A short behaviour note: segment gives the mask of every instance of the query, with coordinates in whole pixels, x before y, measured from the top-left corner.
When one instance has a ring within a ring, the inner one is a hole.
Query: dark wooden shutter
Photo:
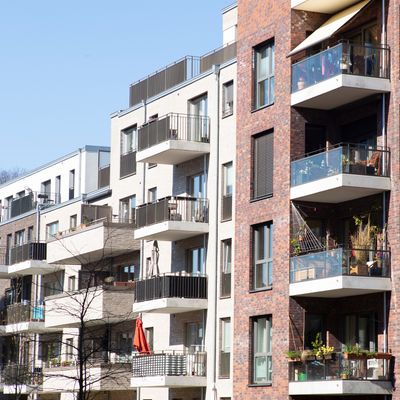
[[[256,198],[272,195],[273,191],[273,132],[269,132],[256,136],[254,139],[254,174],[253,197]]]

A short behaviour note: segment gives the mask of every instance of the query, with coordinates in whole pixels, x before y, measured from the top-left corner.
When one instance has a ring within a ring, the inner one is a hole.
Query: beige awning
[[[299,45],[289,53],[289,56],[293,55],[299,52],[317,44],[329,38],[342,27],[352,19],[366,6],[372,1],[370,0],[364,0],[336,14],[330,18],[320,27],[316,30]]]

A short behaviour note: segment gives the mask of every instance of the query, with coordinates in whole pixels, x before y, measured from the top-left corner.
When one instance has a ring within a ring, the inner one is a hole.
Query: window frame
[[[138,142],[138,124],[134,124],[130,126],[121,130],[120,137],[120,155],[123,156],[127,154],[129,154],[133,152],[137,152]],[[130,140],[127,139],[128,136],[130,136]]]
[[[231,373],[230,372],[231,367],[232,341],[232,325],[230,316],[225,318],[220,318],[220,350],[219,352],[220,356],[218,372],[219,372],[219,378],[226,379],[230,378]],[[229,370],[227,374],[223,374],[221,371],[221,360],[222,354],[229,354]],[[227,324],[229,327],[229,331],[228,333],[229,337],[227,337],[226,332],[226,328]],[[228,346],[226,346],[226,342],[228,342]]]
[[[221,267],[220,274],[221,272],[220,298],[230,298],[232,295],[231,284],[232,286],[232,238],[228,238],[221,241]],[[224,276],[230,274],[230,281],[229,294],[223,294],[223,292],[226,293],[223,289],[224,283]],[[227,248],[230,248],[230,253],[229,257],[230,259],[230,263],[228,263]],[[226,272],[228,264],[229,266],[229,272]]]
[[[273,377],[272,352],[273,331],[272,322],[272,315],[265,315],[261,316],[251,317],[252,341],[252,350],[251,359],[252,365],[251,372],[251,384],[253,385],[268,386],[272,385]],[[257,351],[258,338],[257,334],[258,334],[257,324],[261,323],[261,320],[265,320],[265,335],[266,333],[265,341],[265,351]],[[256,360],[259,358],[265,358],[266,366],[266,371],[267,377],[263,380],[256,380]]]
[[[223,83],[222,89],[223,87],[222,94],[222,118],[225,118],[230,116],[233,115],[234,111],[234,81],[233,79]],[[228,104],[231,103],[230,105]]]

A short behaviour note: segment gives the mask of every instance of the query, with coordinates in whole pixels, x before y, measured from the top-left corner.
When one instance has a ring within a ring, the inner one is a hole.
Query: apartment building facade
[[[397,198],[398,162],[398,1],[277,1],[255,2],[240,0],[238,4],[238,66],[235,236],[234,365],[233,393],[235,399],[273,399],[342,398],[397,399],[395,380],[397,373],[397,306],[396,285],[399,231]]]

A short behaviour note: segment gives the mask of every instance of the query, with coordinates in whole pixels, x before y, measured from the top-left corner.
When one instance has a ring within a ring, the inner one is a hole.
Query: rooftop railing
[[[177,140],[197,142],[209,142],[209,117],[171,113],[145,124],[138,129],[138,150],[141,151],[168,140]]]
[[[367,145],[361,144],[339,144],[333,148],[326,151],[314,153],[291,163],[291,185],[292,187],[326,178],[340,174],[351,174],[386,177],[390,176],[389,166],[390,164],[390,151],[379,148],[373,148]]]
[[[307,280],[311,280],[342,276],[361,276],[374,278],[385,277],[390,277],[390,251],[362,249],[348,249],[339,248],[330,250],[290,257],[290,283],[295,283]]]
[[[166,221],[208,222],[208,200],[206,199],[187,197],[175,197],[169,196],[152,203],[146,203],[136,208],[136,228],[139,228]]]
[[[164,351],[162,352],[155,352],[152,354],[135,354],[133,358],[133,376],[136,377],[161,376],[187,376],[206,377],[206,352],[196,352],[192,353],[184,351]]]
[[[345,74],[390,79],[390,51],[388,47],[381,46],[377,46],[370,44],[359,44],[347,42],[342,42],[334,46],[302,60],[292,65],[292,93],[299,91],[341,74]]]
[[[206,276],[191,274],[165,274],[138,281],[135,282],[135,302],[141,302],[165,298],[180,298],[203,299],[207,299],[207,278]]]

